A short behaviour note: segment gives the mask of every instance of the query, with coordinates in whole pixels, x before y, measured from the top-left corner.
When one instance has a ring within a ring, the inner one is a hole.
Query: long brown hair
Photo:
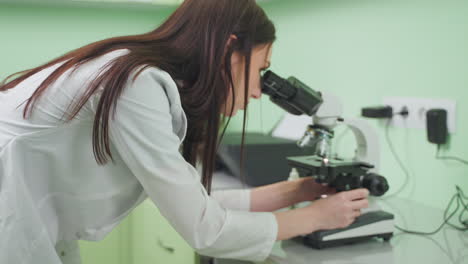
[[[230,119],[221,118],[221,109],[226,101],[230,88],[232,92],[233,106],[235,97],[231,72],[231,56],[233,52],[240,52],[245,58],[245,102],[247,102],[250,65],[252,50],[255,46],[272,43],[275,39],[275,28],[262,9],[252,0],[185,0],[177,10],[161,25],[153,31],[143,34],[110,38],[90,44],[72,51],[41,66],[11,75],[0,86],[0,91],[11,89],[27,78],[42,70],[59,62],[64,62],[39,85],[27,102],[23,113],[25,119],[30,114],[36,101],[53,82],[69,69],[76,70],[79,66],[108,52],[119,49],[129,49],[129,53],[118,58],[106,67],[101,74],[92,81],[78,101],[70,105],[66,122],[72,120],[83,106],[99,87],[104,87],[96,112],[93,127],[93,151],[98,164],[106,164],[112,157],[109,140],[109,117],[115,112],[116,102],[132,72],[139,69],[134,78],[146,67],[157,67],[169,73],[174,80],[178,80],[178,87],[182,105],[188,121],[187,133],[183,145],[183,155],[186,161],[195,166],[200,159],[203,167],[202,182],[209,193],[217,148]],[[245,130],[246,111],[244,111],[243,134]],[[232,34],[237,37],[228,44],[228,40]],[[16,75],[20,76],[10,81],[6,81]],[[220,135],[220,126],[225,125]]]

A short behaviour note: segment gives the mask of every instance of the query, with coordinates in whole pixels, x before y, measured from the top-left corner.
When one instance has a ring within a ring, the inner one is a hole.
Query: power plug
[[[426,112],[426,119],[427,137],[429,142],[440,145],[445,144],[447,141],[448,132],[447,123],[447,111],[444,109],[431,109]]]

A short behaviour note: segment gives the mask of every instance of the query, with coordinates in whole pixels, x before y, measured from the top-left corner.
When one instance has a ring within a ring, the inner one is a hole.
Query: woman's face
[[[252,51],[249,79],[249,89],[246,102],[244,102],[245,86],[245,58],[240,53],[236,52],[233,53],[231,59],[231,68],[234,87],[233,87],[235,94],[234,107],[231,115],[232,97],[232,89],[230,89],[225,105],[222,108],[222,114],[226,116],[234,116],[237,112],[240,109],[244,110],[249,101],[250,98],[260,99],[261,95],[261,72],[267,69],[270,65],[272,45],[270,44],[256,46]]]

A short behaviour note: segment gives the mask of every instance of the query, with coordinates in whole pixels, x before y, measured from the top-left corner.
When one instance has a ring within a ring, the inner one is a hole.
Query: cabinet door
[[[81,258],[82,258],[82,264],[130,264],[130,256],[131,244],[129,238],[130,236],[128,232],[131,222],[131,218],[127,217],[101,241],[79,241]]]
[[[160,263],[181,264],[195,264],[195,254],[193,250],[170,225],[166,219],[161,215],[153,203],[148,199],[142,203],[139,207],[135,209],[131,216],[132,218],[131,232],[132,238],[132,249],[131,256],[133,264],[156,264]]]

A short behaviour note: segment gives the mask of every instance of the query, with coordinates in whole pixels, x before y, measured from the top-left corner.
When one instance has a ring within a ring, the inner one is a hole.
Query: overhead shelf
[[[136,4],[142,4],[163,5],[177,5],[183,2],[183,0],[68,0],[71,1],[75,2],[96,3],[117,3]]]
[[[91,7],[124,8],[148,8],[177,6],[184,1],[182,0],[0,0],[0,4],[27,5],[34,5],[57,6],[64,6],[87,7]]]
[[[181,4],[185,0],[0,0],[0,5],[4,4],[26,6],[40,6],[63,7],[87,7],[121,9],[119,8],[132,9],[157,9],[167,7],[167,8],[176,7]],[[274,0],[257,0],[260,4],[267,2],[274,2]]]

